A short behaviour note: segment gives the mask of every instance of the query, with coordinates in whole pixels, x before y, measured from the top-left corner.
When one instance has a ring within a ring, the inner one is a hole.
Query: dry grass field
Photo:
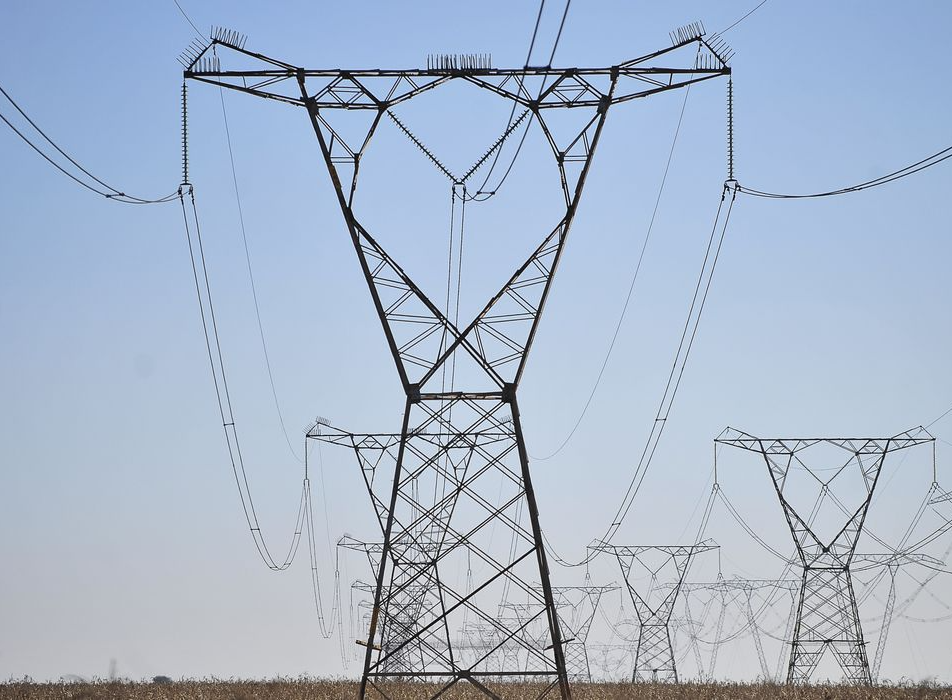
[[[11,682],[0,684],[0,700],[26,699],[33,700],[193,700],[352,700],[356,695],[356,682],[348,680],[315,680],[233,681],[204,680],[161,684],[116,682],[76,683],[41,683]],[[952,687],[917,685],[877,687],[873,688],[827,685],[802,687],[755,684],[594,684],[575,684],[572,696],[578,700],[735,700],[875,700],[926,700],[934,698],[952,698]],[[538,698],[539,686],[512,686],[505,697],[514,700]],[[406,683],[393,700],[412,700],[427,696],[419,684]],[[455,700],[477,700],[485,697],[469,687],[461,687],[443,696]]]

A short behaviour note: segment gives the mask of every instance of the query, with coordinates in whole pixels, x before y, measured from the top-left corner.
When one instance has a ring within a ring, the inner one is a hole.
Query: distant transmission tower
[[[564,635],[565,655],[567,671],[570,680],[588,682],[592,681],[592,672],[587,646],[588,637],[600,600],[604,594],[618,589],[617,585],[596,586],[592,585],[576,586],[554,586],[552,590],[561,629]],[[499,619],[510,620],[512,625],[523,629],[523,634],[536,638],[532,646],[540,646],[544,640],[545,630],[532,622],[543,619],[539,603],[506,601],[500,605]],[[531,670],[532,659],[528,658],[526,669]]]
[[[589,682],[593,681],[591,663],[588,651],[588,639],[601,598],[607,593],[618,590],[618,585],[595,586],[591,585],[569,587],[565,586],[554,587],[554,593],[561,624],[566,633],[565,652],[567,672],[571,680]]]
[[[671,47],[611,67],[493,69],[486,55],[433,57],[426,68],[403,70],[304,69],[245,49],[242,36],[217,30],[209,42],[196,44],[184,55],[185,77],[304,109],[313,129],[406,397],[403,425],[397,434],[357,435],[318,427],[310,437],[351,446],[357,451],[381,528],[383,547],[376,577],[375,608],[358,696],[392,697],[391,682],[411,678],[423,681],[418,695],[441,696],[462,680],[493,699],[515,691],[490,681],[526,675],[517,669],[481,670],[460,657],[454,647],[465,616],[500,627],[495,612],[505,589],[537,602],[547,630],[543,643],[524,650],[542,660],[533,675],[541,698],[556,689],[561,698],[569,698],[563,635],[559,625],[516,396],[536,331],[607,115],[612,106],[729,74],[729,51],[719,39],[707,40],[698,24],[673,33]],[[432,301],[362,223],[366,210],[357,211],[355,197],[362,161],[374,136],[392,122],[447,178],[454,198],[465,202],[467,181],[491,159],[521,123],[538,125],[558,173],[562,197],[538,245],[470,322],[461,325],[456,314]],[[451,172],[395,112],[409,101],[454,82],[468,84],[523,111],[463,174]],[[476,577],[471,587],[456,577],[471,560]],[[524,640],[517,629],[500,629],[503,642]],[[411,629],[395,621],[412,608],[415,619]],[[460,389],[449,376],[461,383],[464,369],[472,383]],[[377,630],[378,621],[391,621],[387,629]]]
[[[697,554],[717,549],[717,545],[709,540],[695,545],[653,546],[619,546],[600,542],[589,546],[593,551],[612,554],[616,557],[628,588],[639,623],[639,633],[631,682],[678,681],[678,677],[670,627],[675,604],[692,559]],[[648,574],[649,583],[639,590],[634,586],[639,574]],[[659,575],[664,575],[673,580],[662,582]]]
[[[521,646],[505,640],[498,625],[494,625],[486,622],[465,622],[460,631],[455,647],[463,658],[470,660],[474,665],[491,674],[490,678],[501,680],[506,677],[508,671],[520,667]]]
[[[757,580],[738,577],[726,578],[719,576],[714,582],[686,582],[681,585],[684,613],[689,639],[702,680],[713,680],[720,648],[724,640],[724,625],[729,610],[743,621],[743,625],[748,629],[753,640],[761,670],[761,681],[771,681],[773,676],[764,651],[760,625],[755,617],[764,607],[776,605],[773,599],[779,590],[789,594],[799,591],[800,581],[783,579]],[[692,612],[692,604],[710,613],[715,600],[718,604],[715,627],[710,643],[711,651],[706,673],[698,641],[699,628],[705,626],[703,620],[696,620]]]
[[[921,564],[935,570],[945,567],[944,562],[928,555],[917,553],[891,552],[876,554],[855,554],[852,561],[852,571],[862,571],[882,567],[886,568],[890,583],[874,659],[871,669],[871,681],[875,683],[879,680],[882,663],[895,608],[896,590],[896,574],[899,567],[914,564]]]
[[[889,438],[781,438],[761,439],[728,427],[715,442],[762,454],[792,535],[803,571],[787,676],[787,683],[807,683],[825,652],[831,650],[847,682],[868,685],[872,681],[851,574],[857,545],[886,455],[892,452],[931,442],[935,439],[922,428],[914,429]],[[835,479],[844,482],[850,477],[856,479],[855,485],[861,489],[858,500],[846,498],[847,506],[834,491]],[[831,505],[839,519],[824,535],[815,519],[824,505]],[[805,486],[819,492],[809,514],[803,511]],[[825,462],[808,464],[805,460],[817,451]],[[793,501],[800,500],[799,508]]]

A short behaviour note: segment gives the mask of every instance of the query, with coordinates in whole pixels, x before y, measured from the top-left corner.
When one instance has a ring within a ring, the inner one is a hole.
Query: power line
[[[611,542],[626,519],[652,462],[672,409],[700,323],[726,233],[736,195],[736,189],[725,183],[721,196],[705,255],[674,360],[647,439],[621,502],[609,526],[600,540],[607,543]],[[566,567],[577,567],[591,562],[591,554],[576,563],[569,562],[547,547],[554,560]],[[729,192],[730,196],[726,213],[720,226],[722,211]]]
[[[177,0],[172,0],[178,9],[181,14],[196,33],[198,37],[204,39],[204,37],[202,33],[194,23],[184,9]]]
[[[484,190],[496,166],[501,153],[501,148],[496,154],[482,183],[471,198],[475,201],[485,201],[494,195],[507,179],[513,168],[520,154],[530,129],[534,114],[531,115],[518,145],[505,171],[497,184],[489,191]],[[563,32],[571,2],[571,0],[567,0],[565,5],[560,24],[549,58],[547,67],[551,67]],[[528,68],[546,0],[542,0],[524,65],[524,68]],[[510,125],[507,130],[512,128],[512,123],[517,104],[514,102],[508,121]],[[544,89],[544,80],[539,89],[538,97]]]
[[[571,0],[566,0],[565,6],[558,31],[546,67],[550,69],[554,59],[557,48],[561,38],[571,4]]]
[[[952,146],[949,146],[921,160],[885,175],[854,185],[828,191],[809,194],[788,194],[767,192],[738,185],[738,191],[754,196],[777,199],[802,199],[827,197],[851,193],[890,183],[934,166],[952,157]]]
[[[40,136],[71,164],[104,189],[92,185],[67,170],[46,153],[1,113],[0,118],[20,138],[51,165],[78,184],[87,189],[108,199],[119,202],[130,204],[153,204],[169,202],[177,198],[177,192],[154,199],[141,198],[129,195],[118,189],[111,186],[93,174],[70,155],[47,135],[7,92],[1,85],[0,92]]]
[[[742,16],[727,27],[719,32],[718,33],[720,36],[729,31],[745,20],[764,5],[768,0],[762,0],[758,4]]]
[[[228,151],[241,234],[252,295],[254,310],[273,400],[280,426],[289,450],[298,462],[303,464],[304,460],[293,448],[286,426],[277,393],[267,344],[263,327],[248,243],[238,182],[229,125],[222,88],[220,87],[219,92]]]
[[[294,560],[304,525],[304,507],[300,507],[288,553],[283,562],[279,565],[272,555],[266,543],[257,517],[240,446],[234,413],[232,408],[215,314],[194,191],[191,186],[183,184],[178,193],[183,216],[197,298],[199,303],[206,348],[231,466],[239,493],[246,522],[260,557],[271,570],[280,571],[287,569]],[[302,490],[302,504],[305,499],[307,484],[306,478]],[[188,209],[185,200],[186,193],[189,197]]]
[[[952,406],[946,410],[939,416],[927,425],[925,426],[926,430],[944,418],[952,412]]]
[[[674,361],[672,365],[658,410],[633,479],[626,493],[625,499],[612,524],[609,537],[613,537],[625,519],[641,486],[654,455],[665,427],[684,373],[689,355],[694,343],[722,247],[737,191],[725,184],[705,257]],[[731,195],[719,237],[715,240],[721,208],[729,191]]]
[[[567,436],[555,451],[545,457],[533,457],[533,459],[544,461],[550,459],[560,453],[573,437],[585,416],[597,391],[614,348],[622,325],[627,313],[654,225],[680,131],[690,90],[688,85],[683,100],[679,117],[650,220],[623,306],[614,330],[609,346],[593,386],[578,418]]]
[[[483,181],[472,198],[476,201],[484,201],[495,194],[495,189],[491,192],[483,192],[497,164],[501,153],[501,148],[495,154]],[[528,67],[535,44],[545,5],[545,0],[541,0],[525,61],[524,68]],[[532,119],[531,115],[528,123],[511,162],[497,187],[503,183],[510,172],[526,138]],[[514,101],[507,122],[507,130],[511,128],[518,104]],[[476,199],[481,195],[486,195],[481,199]]]

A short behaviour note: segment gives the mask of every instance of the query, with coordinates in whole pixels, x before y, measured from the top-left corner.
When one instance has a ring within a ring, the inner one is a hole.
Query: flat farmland
[[[349,680],[300,680],[244,681],[199,680],[157,684],[124,682],[54,683],[8,682],[0,685],[0,700],[26,699],[35,700],[187,700],[242,700],[263,699],[286,700],[353,700],[357,694],[357,682]],[[793,686],[760,684],[652,684],[593,683],[573,685],[573,697],[579,700],[687,700],[760,700],[768,698],[782,700],[924,700],[932,698],[952,698],[952,687],[932,685],[898,685],[871,687],[836,685]],[[388,687],[388,695],[395,700],[413,700],[432,696],[433,690],[420,683],[408,682]],[[528,700],[538,698],[542,688],[534,685],[507,684],[504,689],[496,685],[495,690],[508,700]],[[461,686],[444,693],[443,699],[475,700],[487,697],[470,686]],[[556,698],[556,693],[550,693],[547,698]],[[385,697],[377,693],[368,697]]]

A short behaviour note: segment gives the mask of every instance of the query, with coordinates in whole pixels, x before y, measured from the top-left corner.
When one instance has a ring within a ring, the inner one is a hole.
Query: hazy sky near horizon
[[[215,405],[178,203],[127,207],[87,192],[49,166],[2,124],[0,147],[0,679],[107,675],[111,658],[122,676],[254,677],[357,673],[348,627],[349,580],[367,577],[358,558],[342,561],[344,640],[319,638],[305,556],[282,575],[261,566],[243,520]],[[758,435],[889,435],[934,421],[952,406],[952,223],[952,166],[948,162],[890,185],[840,197],[795,202],[738,197],[699,333],[667,431],[619,543],[664,543],[694,537],[697,506],[711,489],[712,439],[728,424]],[[944,2],[770,2],[725,35],[733,50],[737,180],[754,189],[795,193],[826,190],[880,176],[950,145],[952,85],[944,76],[952,5]],[[294,449],[301,450],[302,430],[317,414],[353,430],[397,430],[403,398],[312,132],[302,111],[240,95],[224,94],[248,241],[278,397]],[[103,2],[0,2],[0,84],[52,138],[95,175],[133,195],[165,196],[180,183],[180,66],[174,60],[195,34],[173,2]],[[605,528],[648,432],[685,317],[725,176],[726,83],[709,80],[690,93],[642,272],[599,390],[573,439],[554,458],[532,463],[543,528],[559,554],[575,560]],[[685,96],[676,91],[612,109],[519,396],[530,454],[543,457],[558,449],[581,412],[607,351],[646,231]],[[237,3],[179,0],[197,26],[221,25],[249,34],[247,48],[309,67],[418,67],[433,53],[491,52],[495,66],[523,65],[538,3]],[[284,541],[293,524],[302,473],[276,417],[253,309],[218,90],[189,85],[190,173],[200,208],[225,356],[253,490],[267,536]],[[644,3],[576,0],[571,7],[554,65],[611,65],[669,45],[668,31],[698,19],[713,33],[744,15],[757,1]],[[442,253],[423,254],[427,234],[445,239],[449,194],[414,149],[394,139],[367,184],[369,210],[421,276],[445,270]],[[470,217],[472,285],[493,285],[497,246],[538,240],[545,177],[530,154],[518,161],[505,194]],[[951,621],[918,622],[950,614],[952,582],[942,573],[893,625],[882,676],[952,682]],[[323,489],[315,487],[323,594],[329,599],[336,557],[330,544],[345,533],[375,539],[369,500],[350,457],[325,447],[320,455]],[[868,526],[887,542],[898,542],[932,480],[932,453],[927,449],[888,461]],[[717,462],[724,491],[772,546],[789,553],[790,538],[762,463],[722,450]],[[485,103],[461,95],[415,121],[438,148],[484,150],[501,119],[474,117]],[[777,577],[783,568],[716,506],[706,533],[721,543],[724,575]],[[952,485],[951,413],[934,424],[939,484]],[[532,63],[546,62],[563,3],[549,1]],[[872,649],[886,592],[880,581],[861,608]],[[739,647],[720,668],[723,675],[750,676],[752,651]],[[896,580],[902,601],[929,572],[911,571]],[[618,580],[608,561],[597,563],[592,578]],[[921,535],[943,522],[932,510],[921,522]],[[580,572],[554,568],[556,582],[576,581]],[[11,104],[0,100],[0,113],[23,126]],[[928,552],[939,557],[951,543],[948,534]],[[716,576],[712,558],[692,575]]]

